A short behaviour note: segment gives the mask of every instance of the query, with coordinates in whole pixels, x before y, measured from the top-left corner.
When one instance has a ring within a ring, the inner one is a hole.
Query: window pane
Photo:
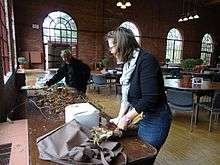
[[[71,46],[72,46],[71,42],[72,42],[74,37],[77,42],[77,30],[76,25],[72,18],[67,14],[63,12],[57,11],[49,14],[45,19],[43,25],[43,32],[45,49],[46,61],[46,69],[48,69],[50,67],[47,60],[48,60],[48,52],[49,46],[45,46],[50,43],[47,42],[52,42],[52,44],[61,44],[61,48],[63,43],[65,48],[67,43],[68,44]],[[77,52],[74,53],[77,54]]]
[[[182,51],[182,37],[180,33],[177,29],[174,28],[170,30],[167,36],[167,40],[166,53],[166,59],[170,59],[170,62],[175,63],[180,63],[182,58],[181,59]]]
[[[213,42],[212,38],[210,34],[205,34],[202,40],[201,49],[201,57],[199,57],[203,60],[204,64],[209,65],[210,65],[211,61],[211,57],[213,52]]]
[[[65,13],[58,11],[57,12],[53,12],[48,15],[49,16],[45,18],[43,25],[43,35],[47,38],[44,38],[44,42],[47,42],[50,37],[52,41],[61,42],[67,42],[72,40],[71,38],[77,38],[77,32],[75,31],[73,31],[73,29],[76,30],[76,25],[75,23],[70,16]],[[70,37],[70,40],[69,38]]]
[[[126,21],[127,22],[124,22],[119,26],[122,27],[132,30],[133,34],[137,37],[135,37],[138,43],[140,43],[140,39],[139,35],[140,37],[139,31],[137,27],[134,23]]]
[[[61,30],[61,35],[64,39],[65,38],[67,37],[66,32],[66,30]]]
[[[49,36],[49,29],[45,28],[43,30],[44,35]]]

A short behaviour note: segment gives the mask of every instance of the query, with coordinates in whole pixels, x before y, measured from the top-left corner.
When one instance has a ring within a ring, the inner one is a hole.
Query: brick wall
[[[91,65],[103,57],[106,48],[106,44],[103,39],[104,34],[118,26],[123,22],[127,20],[135,23],[138,27],[142,36],[141,41],[143,48],[151,52],[157,56],[160,61],[165,60],[166,37],[169,30],[174,27],[181,31],[184,39],[185,40],[183,50],[184,51],[183,58],[194,57],[200,57],[200,43],[202,38],[205,33],[213,34],[215,42],[220,40],[215,36],[220,36],[218,30],[220,26],[215,20],[210,19],[213,15],[218,21],[220,15],[216,8],[213,12],[213,8],[205,8],[201,7],[200,12],[201,17],[199,20],[195,20],[182,23],[178,23],[177,21],[182,11],[182,0],[170,0],[168,4],[167,1],[157,0],[139,0],[133,1],[132,6],[126,10],[122,10],[115,5],[116,1],[106,0],[55,0],[40,0],[36,1],[30,0],[15,0],[16,30],[18,52],[27,51],[36,51],[43,52],[42,35],[42,23],[47,14],[53,11],[63,11],[72,16],[77,25],[78,31],[78,42],[79,58]],[[34,29],[31,27],[33,23],[40,24],[40,29]],[[43,64],[36,66],[43,68]]]
[[[16,27],[17,45],[18,52],[27,51],[38,51],[43,52],[42,35],[42,24],[45,18],[50,12],[57,11],[63,11],[70,15],[76,23],[78,32],[78,43],[79,53],[78,57],[88,63],[90,63],[98,57],[102,56],[103,49],[103,45],[101,44],[103,40],[103,18],[102,1],[98,0],[69,1],[69,0],[58,1],[42,0],[37,1],[23,0],[19,0],[15,2]],[[40,25],[40,29],[33,29],[32,26],[33,23]]]
[[[182,1],[170,0],[168,4],[167,1],[151,0],[150,1],[138,0],[127,10],[122,10],[118,9],[110,3],[105,4],[104,23],[104,29],[109,30],[118,26],[125,20],[131,21],[137,25],[140,31],[140,34],[143,36],[141,40],[142,47],[156,55],[160,61],[165,60],[166,43],[166,39],[168,33],[171,28],[176,28],[180,31],[182,35],[184,40],[183,51],[183,58],[198,57],[200,56],[200,50],[201,42],[202,38],[205,33],[210,33],[215,41],[219,42],[219,31],[218,29],[220,25],[217,21],[220,17],[220,13],[216,11],[220,8],[216,8],[213,12],[213,8],[205,8],[201,6],[200,13],[201,19],[195,20],[179,23],[177,21],[181,13],[182,5]],[[213,17],[213,19],[209,18]]]
[[[4,121],[5,115],[5,109],[4,104],[5,106],[4,101],[5,101],[4,98],[4,85],[3,87],[4,83],[3,74],[2,70],[3,72],[2,65],[2,58],[0,58],[0,108],[1,106],[0,111],[0,122],[3,121]]]

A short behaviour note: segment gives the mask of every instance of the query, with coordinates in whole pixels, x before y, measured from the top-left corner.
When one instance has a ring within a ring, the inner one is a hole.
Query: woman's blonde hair
[[[106,36],[106,38],[107,40],[111,38],[113,39],[113,43],[116,47],[117,53],[119,54],[117,54],[121,59],[124,62],[130,61],[133,57],[133,53],[134,49],[139,48],[140,46],[136,40],[134,35],[132,31],[129,29],[122,27],[118,27],[116,30],[112,31],[109,32]]]

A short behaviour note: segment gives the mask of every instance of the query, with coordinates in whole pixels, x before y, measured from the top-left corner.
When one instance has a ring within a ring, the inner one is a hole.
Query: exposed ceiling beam
[[[204,4],[205,6],[216,5],[220,5],[220,0],[204,0]]]

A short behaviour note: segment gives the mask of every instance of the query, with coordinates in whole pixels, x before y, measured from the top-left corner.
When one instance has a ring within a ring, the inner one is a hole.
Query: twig
[[[38,108],[40,112],[44,118],[48,120],[49,118],[43,113],[41,109],[42,109],[42,108],[38,106],[35,102],[36,101],[34,101],[31,99],[28,100],[31,101],[35,106],[36,108],[37,106],[37,110]],[[45,108],[45,107],[44,106],[44,108]]]

